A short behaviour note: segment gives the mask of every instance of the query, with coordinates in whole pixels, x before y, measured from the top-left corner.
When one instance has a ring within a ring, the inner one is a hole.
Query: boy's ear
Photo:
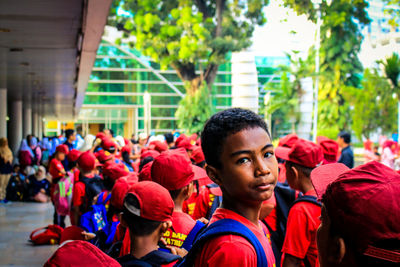
[[[294,175],[294,177],[296,182],[296,184],[299,178],[299,171],[293,166],[291,166],[291,169]]]
[[[205,168],[206,168],[207,175],[208,175],[211,180],[219,186],[223,185],[222,184],[221,180],[219,179],[218,170],[214,167],[210,165],[207,164]]]
[[[339,237],[340,236],[335,236],[332,245],[327,248],[331,251],[329,251],[329,258],[328,260],[336,265],[338,265],[342,262],[344,257],[346,253],[346,246],[343,238]]]

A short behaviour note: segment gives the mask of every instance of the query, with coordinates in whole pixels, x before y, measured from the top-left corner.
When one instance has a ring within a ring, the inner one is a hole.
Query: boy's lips
[[[262,191],[266,191],[271,189],[274,185],[275,184],[267,183],[262,183],[260,184],[255,187],[257,189],[255,190]]]

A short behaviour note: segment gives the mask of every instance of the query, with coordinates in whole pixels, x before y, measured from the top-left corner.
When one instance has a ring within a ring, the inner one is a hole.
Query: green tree
[[[377,129],[381,129],[382,132],[386,134],[393,133],[396,129],[397,99],[393,98],[392,91],[387,79],[379,75],[377,70],[372,70],[366,69],[361,84],[361,88],[350,87],[346,92],[346,97],[353,108],[351,112],[352,120],[352,129],[360,141],[362,137],[369,138],[371,133],[377,132]]]
[[[136,41],[131,44],[144,55],[149,56],[161,65],[164,70],[169,66],[175,69],[178,75],[185,85],[187,99],[182,101],[180,110],[177,114],[180,120],[179,125],[185,129],[194,127],[180,119],[191,119],[183,114],[195,116],[198,120],[188,120],[192,123],[204,124],[203,115],[204,107],[208,107],[208,97],[202,98],[205,102],[197,102],[201,106],[187,105],[191,102],[195,103],[196,92],[205,84],[210,92],[220,64],[225,62],[229,52],[241,51],[251,45],[251,37],[255,26],[265,24],[265,18],[262,10],[269,0],[249,0],[245,1],[227,0],[206,1],[202,0],[123,0],[114,3],[108,24],[123,28],[126,32],[125,36],[133,35]],[[122,16],[117,14],[118,7],[130,12],[133,16]],[[194,109],[194,111],[190,110],[183,111],[183,109]]]
[[[386,13],[392,16],[391,17],[389,20],[389,24],[393,27],[399,26],[400,12],[400,0],[385,0],[383,1],[386,5],[385,6],[385,13]]]
[[[362,65],[357,56],[360,50],[362,38],[360,30],[360,25],[365,25],[370,22],[365,9],[369,5],[366,0],[353,1],[351,0],[333,0],[330,2],[323,0],[320,6],[322,23],[321,28],[320,71],[319,76],[320,80],[319,87],[318,134],[324,134],[329,133],[330,136],[335,135],[342,129],[349,127],[351,120],[348,104],[343,96],[350,86],[359,87],[360,83],[360,74],[362,74]],[[297,0],[284,0],[285,5],[292,8],[299,14],[305,14],[311,21],[316,22],[317,18],[317,11],[310,0],[301,1]]]

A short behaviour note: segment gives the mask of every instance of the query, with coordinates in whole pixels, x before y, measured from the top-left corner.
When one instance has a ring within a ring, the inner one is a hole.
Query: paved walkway
[[[42,266],[45,262],[53,253],[57,249],[57,245],[33,246],[29,241],[28,243],[30,233],[35,229],[41,227],[46,226],[52,223],[53,208],[51,203],[43,204],[38,203],[16,202],[9,204],[0,204],[0,266]]]

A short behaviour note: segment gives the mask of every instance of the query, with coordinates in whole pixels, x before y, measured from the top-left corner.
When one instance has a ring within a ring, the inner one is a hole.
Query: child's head
[[[325,165],[315,169],[311,175],[311,179],[318,196],[322,201],[321,225],[317,233],[317,242],[321,267],[340,266],[400,266],[400,204],[398,197],[400,190],[400,175],[382,164],[374,161],[350,170],[344,165],[339,163]]]
[[[67,146],[67,145],[62,144],[62,145],[57,146],[56,149],[56,153],[55,158],[59,160],[59,161],[63,161],[68,153],[69,151],[67,150],[69,150]]]
[[[88,151],[83,153],[79,156],[77,163],[78,163],[78,167],[82,174],[85,175],[92,173],[93,171],[96,167],[96,158],[92,152]]]
[[[338,138],[337,141],[340,147],[343,147],[349,145],[351,142],[351,136],[349,132],[343,131],[338,134]]]
[[[286,177],[289,184],[293,189],[299,190],[302,188],[302,184],[306,182],[306,183],[311,184],[309,179],[311,171],[316,167],[322,164],[324,158],[322,150],[320,146],[310,141],[302,139],[298,139],[291,148],[282,147],[278,147],[275,151],[277,156],[285,160],[286,173]]]
[[[124,199],[123,207],[122,222],[124,224],[128,227],[132,236],[148,236],[154,234],[158,235],[160,237],[172,224],[172,216],[174,208],[174,204],[168,191],[160,185],[151,181],[143,181],[135,184],[130,188]]]
[[[278,168],[270,135],[265,122],[261,117],[251,111],[238,108],[234,108],[225,110],[214,115],[207,121],[201,135],[201,144],[207,164],[206,170],[210,178],[221,187],[224,195],[224,201],[227,199],[249,203],[259,203],[271,197],[278,175]]]
[[[74,149],[72,149],[68,154],[67,158],[68,160],[68,167],[70,170],[76,167],[79,156],[83,153],[78,150]]]
[[[20,171],[20,165],[18,164],[14,164],[13,169],[14,173],[19,173]]]

